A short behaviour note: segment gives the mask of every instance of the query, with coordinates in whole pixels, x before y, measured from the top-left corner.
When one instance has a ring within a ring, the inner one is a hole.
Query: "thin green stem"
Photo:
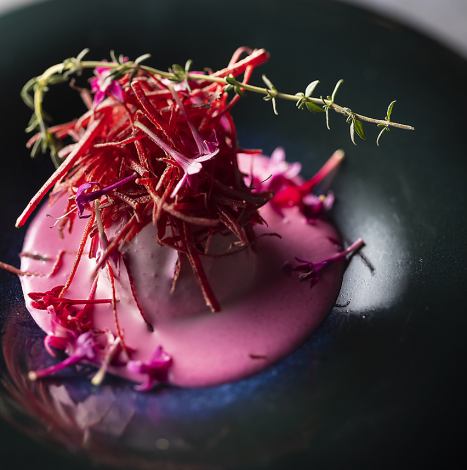
[[[161,70],[131,61],[122,63],[102,61],[85,61],[74,58],[50,67],[41,75],[36,78],[33,99],[35,116],[43,139],[48,138],[43,109],[43,99],[49,85],[54,83],[54,76],[57,81],[70,75],[78,73],[85,69],[93,69],[97,67],[105,67],[113,69],[121,68],[125,73],[137,69],[153,75],[175,81],[180,79],[174,72]],[[319,97],[307,97],[303,93],[295,94],[285,93],[275,89],[273,98],[292,102],[313,103],[325,111],[328,107],[339,114],[373,124],[386,128],[392,127],[405,130],[414,130],[414,126],[394,122],[387,119],[378,119],[366,116],[352,111],[348,108],[335,103],[333,99]],[[185,77],[190,80],[216,83],[225,86],[232,85],[238,90],[259,94],[265,96],[271,96],[271,89],[241,82],[231,77],[224,78],[218,76],[192,72],[188,72]]]
[[[378,125],[378,124],[405,130],[416,130],[413,126],[385,120],[381,119],[372,118],[359,113],[353,112],[354,116],[362,121]],[[342,106],[327,99],[311,97],[305,97],[305,101],[314,103],[318,105],[326,104],[337,113],[342,115],[347,116],[349,111],[347,107]],[[225,86],[229,84],[225,78],[193,72],[187,73],[187,78],[196,81],[204,81],[221,84]],[[235,81],[242,90],[267,96],[271,92],[266,88],[244,83],[239,81]],[[177,79],[173,73],[161,70],[149,66],[139,65],[140,69],[153,74],[172,80]],[[98,61],[86,61],[81,62],[82,68],[93,68],[101,66],[112,67],[118,66],[120,64]],[[303,97],[288,93],[277,91],[275,97],[288,101],[297,102]]]

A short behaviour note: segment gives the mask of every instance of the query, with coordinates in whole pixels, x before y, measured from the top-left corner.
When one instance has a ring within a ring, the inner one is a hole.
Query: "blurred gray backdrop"
[[[467,0],[340,0],[343,2],[356,4],[400,20],[436,38],[448,45],[467,58]],[[0,14],[25,5],[43,0],[0,0]],[[274,0],[279,2],[284,0]]]

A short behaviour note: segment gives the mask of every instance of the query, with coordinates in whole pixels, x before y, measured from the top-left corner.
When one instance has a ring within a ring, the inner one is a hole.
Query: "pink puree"
[[[329,239],[338,240],[339,236],[335,228],[327,222],[318,220],[315,225],[307,224],[302,216],[294,209],[286,210],[286,221],[266,206],[260,210],[269,227],[257,227],[257,234],[276,232],[283,238],[269,236],[259,239],[256,252],[250,250],[220,258],[204,258],[204,267],[222,307],[221,313],[211,313],[205,306],[199,288],[194,280],[189,267],[184,266],[174,294],[169,293],[176,256],[175,250],[155,244],[155,229],[150,223],[132,242],[127,252],[142,308],[154,326],[154,332],[149,332],[134,303],[123,264],[116,285],[118,302],[117,308],[126,344],[136,350],[131,359],[147,361],[159,345],[174,358],[169,377],[170,383],[186,387],[198,387],[219,384],[239,379],[257,372],[290,353],[300,345],[320,323],[333,306],[341,285],[344,263],[336,263],[324,271],[319,282],[311,289],[308,282],[300,282],[297,277],[282,270],[284,263],[297,257],[318,261],[336,252],[339,248]],[[72,233],[60,239],[57,230],[50,228],[53,220],[45,215],[59,216],[63,213],[64,201],[63,197],[52,206],[44,206],[33,220],[26,235],[23,251],[36,252],[50,257],[51,261],[46,262],[23,257],[20,269],[48,273],[60,249],[66,250],[62,267],[53,277],[21,277],[27,307],[37,324],[46,332],[50,332],[50,321],[48,312],[32,308],[27,293],[48,291],[55,286],[64,284],[72,265],[81,234],[86,220],[77,220]],[[87,298],[91,285],[91,274],[96,260],[83,256],[75,280],[66,296],[70,298]],[[108,329],[116,333],[111,306],[104,304],[94,307],[94,324],[97,329]],[[105,269],[100,272],[96,298],[111,298],[111,288]],[[138,382],[143,378],[122,367],[110,369],[113,373]]]

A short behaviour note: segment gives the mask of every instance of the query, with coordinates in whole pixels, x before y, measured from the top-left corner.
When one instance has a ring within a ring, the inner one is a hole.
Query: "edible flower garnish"
[[[68,354],[68,357],[62,361],[44,369],[29,372],[28,376],[30,380],[34,381],[57,373],[67,368],[86,360],[93,362],[99,362],[103,352],[107,345],[107,340],[106,335],[90,330],[68,341],[64,351]],[[62,344],[58,344],[56,337],[50,344],[57,345],[61,350]]]
[[[86,182],[80,185],[77,190],[75,198],[79,217],[84,218],[91,217],[88,215],[84,215],[84,211],[88,204],[104,195],[108,194],[112,191],[117,189],[136,179],[137,175],[138,174],[134,173],[121,179],[99,190],[88,192],[88,190],[94,186],[98,186],[100,184],[96,182]]]
[[[302,281],[310,281],[311,288],[319,281],[321,273],[325,268],[334,263],[341,261],[354,254],[364,246],[364,241],[360,238],[359,238],[347,248],[333,255],[318,262],[314,262],[306,260],[300,258],[296,258],[297,264],[295,265],[288,263],[283,267],[288,271],[297,272],[298,274],[298,278]]]
[[[143,392],[150,391],[156,384],[166,382],[168,378],[168,374],[172,363],[172,358],[160,345],[155,351],[150,361],[149,362],[135,361],[130,361],[127,366],[130,371],[145,376],[144,382],[137,386],[136,389]]]
[[[155,134],[148,129],[145,125],[140,122],[136,122],[135,126],[142,130],[154,142],[169,155],[173,158],[175,162],[179,165],[182,170],[183,174],[174,188],[170,196],[170,197],[174,198],[177,194],[182,186],[187,182],[187,178],[200,172],[202,168],[202,163],[210,160],[219,153],[219,148],[214,144],[210,147],[206,141],[197,141],[199,154],[193,158],[189,158],[171,147]]]
[[[253,186],[257,191],[259,187],[263,191],[270,191],[275,193],[283,187],[295,182],[300,173],[302,166],[299,162],[289,163],[286,160],[285,150],[281,147],[277,147],[271,154],[265,169],[261,172],[264,179],[263,181],[258,181],[258,176],[256,176],[256,185],[253,181]]]
[[[124,92],[120,84],[113,75],[111,67],[100,66],[102,67],[96,67],[94,71],[95,75],[90,81],[91,89],[94,93],[94,97],[93,101],[94,107],[98,105],[107,97],[112,97],[120,102],[124,102]]]
[[[88,299],[70,299],[61,296],[64,286],[59,285],[53,288],[49,291],[41,293],[39,292],[32,292],[28,294],[31,300],[31,306],[36,309],[41,310],[46,310],[51,316],[53,322],[58,325],[76,334],[80,334],[88,330],[92,327],[92,321],[90,315],[92,306],[99,304],[108,304],[112,303],[112,299],[94,299],[94,293],[93,291]],[[77,308],[76,305],[82,305],[84,308]]]
[[[312,193],[325,179],[329,185],[345,156],[343,150],[337,150],[314,176],[305,182],[300,178],[301,164],[297,162],[288,163],[285,158],[285,150],[279,146],[272,153],[266,164],[254,167],[254,159],[252,166],[253,173],[245,175],[245,183],[255,191],[271,192],[270,206],[280,215],[284,216],[283,209],[298,207],[306,218],[311,222],[328,212],[333,206],[335,198],[331,190],[324,194]]]

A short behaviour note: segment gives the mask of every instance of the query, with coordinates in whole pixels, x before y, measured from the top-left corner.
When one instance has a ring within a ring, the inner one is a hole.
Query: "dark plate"
[[[263,69],[280,87],[298,91],[314,78],[322,79],[322,93],[328,93],[337,78],[347,79],[339,100],[365,113],[383,115],[387,103],[397,96],[396,119],[416,125],[417,133],[390,132],[379,150],[372,141],[353,147],[341,119],[333,117],[333,132],[326,132],[322,117],[297,112],[292,105],[280,102],[280,117],[274,118],[268,105],[253,97],[244,100],[235,111],[243,144],[270,150],[277,145],[285,146],[291,160],[301,160],[310,174],[338,145],[345,148],[349,157],[335,186],[339,202],[333,216],[347,238],[364,237],[368,245],[364,252],[377,268],[373,276],[358,257],[347,272],[339,302],[351,302],[346,308],[335,308],[321,327],[301,349],[272,368],[250,379],[219,387],[194,390],[167,388],[146,396],[133,392],[131,386],[115,379],[96,391],[81,377],[40,383],[33,387],[23,377],[28,364],[44,361],[40,333],[25,312],[17,279],[1,272],[2,366],[0,453],[1,468],[84,468],[88,459],[127,468],[378,468],[418,467],[461,454],[465,413],[464,386],[465,335],[467,324],[463,295],[466,282],[466,184],[465,125],[467,64],[454,54],[418,33],[359,9],[327,1],[250,2],[109,1],[89,2],[81,1],[44,3],[0,18],[1,131],[2,143],[0,199],[2,204],[0,259],[16,263],[24,232],[13,229],[15,217],[52,168],[46,158],[31,162],[23,146],[25,137],[22,131],[29,116],[17,93],[25,80],[45,67],[90,46],[95,57],[106,57],[111,47],[132,57],[148,51],[161,68],[190,57],[199,65],[221,66],[239,44],[267,47],[272,53],[272,62]],[[61,90],[51,99],[51,106],[73,115],[78,107]],[[23,431],[18,433],[5,420]]]

